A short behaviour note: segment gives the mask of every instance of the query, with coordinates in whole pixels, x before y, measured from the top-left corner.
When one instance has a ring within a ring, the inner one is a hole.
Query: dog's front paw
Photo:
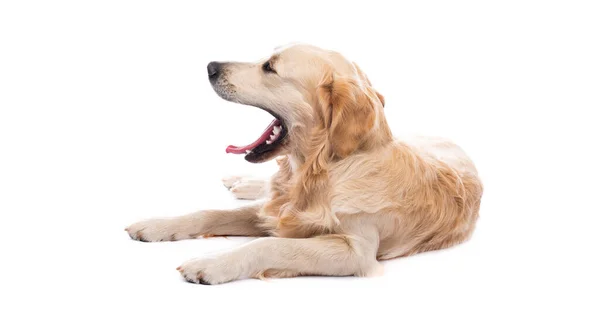
[[[219,284],[232,281],[241,278],[241,273],[239,268],[239,264],[229,264],[220,258],[216,257],[217,258],[198,258],[189,260],[185,262],[180,266],[177,269],[187,282],[206,285],[210,285]]]
[[[135,223],[125,229],[132,239],[144,242],[149,242],[172,241],[194,238],[193,235],[183,230],[183,227],[177,219],[151,219]]]

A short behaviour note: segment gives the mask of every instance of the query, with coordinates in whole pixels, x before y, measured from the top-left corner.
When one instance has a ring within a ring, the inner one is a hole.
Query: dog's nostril
[[[221,67],[222,64],[217,62],[210,62],[207,66],[207,70],[209,77],[213,77],[217,75],[220,71]]]

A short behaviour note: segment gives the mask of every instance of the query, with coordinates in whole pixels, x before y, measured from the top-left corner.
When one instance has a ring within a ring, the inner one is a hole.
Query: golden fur
[[[378,270],[376,259],[386,259],[449,247],[469,239],[476,223],[483,189],[474,165],[462,150],[451,142],[437,138],[419,138],[394,140],[384,114],[384,99],[358,66],[337,53],[305,45],[295,45],[277,50],[273,56],[258,63],[229,63],[224,67],[223,74],[213,85],[217,93],[225,99],[256,106],[280,115],[290,131],[282,147],[259,159],[265,161],[278,157],[279,170],[270,181],[268,201],[233,211],[204,211],[175,219],[142,221],[127,228],[133,238],[149,241],[185,238],[203,235],[271,235],[279,238],[261,239],[228,253],[217,259],[196,259],[183,264],[179,269],[188,281],[213,284],[246,277],[288,277],[307,274],[328,275],[371,275]],[[267,61],[277,74],[266,74],[259,69]],[[249,264],[237,272],[231,264],[242,259]],[[248,260],[251,253],[260,254],[261,259]],[[307,240],[289,240],[285,238],[302,238]]]

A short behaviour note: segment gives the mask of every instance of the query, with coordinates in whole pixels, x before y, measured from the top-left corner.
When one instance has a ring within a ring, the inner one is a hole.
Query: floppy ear
[[[364,140],[367,133],[371,131],[375,123],[375,103],[374,98],[377,98],[375,92],[371,90],[367,87],[353,79],[336,77],[331,73],[326,75],[318,88],[318,97],[322,115],[321,120],[328,133],[328,140],[331,147],[332,155],[341,158],[348,156],[359,148]]]

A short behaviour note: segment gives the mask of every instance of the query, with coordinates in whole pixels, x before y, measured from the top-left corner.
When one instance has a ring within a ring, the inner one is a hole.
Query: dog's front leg
[[[374,237],[359,237],[351,235],[326,235],[303,239],[279,238],[272,237],[257,239],[231,251],[210,257],[206,257],[189,260],[177,268],[188,282],[204,284],[218,284],[244,278],[257,277],[291,277],[301,275],[347,276],[366,276],[380,272],[380,266],[376,259],[378,240],[375,233]]]
[[[148,242],[167,241],[173,241],[194,238],[201,236],[264,236],[268,235],[266,229],[262,227],[258,215],[263,203],[256,204],[231,210],[208,210],[171,218],[164,218],[150,219],[135,223],[126,228],[126,230],[132,239]]]

